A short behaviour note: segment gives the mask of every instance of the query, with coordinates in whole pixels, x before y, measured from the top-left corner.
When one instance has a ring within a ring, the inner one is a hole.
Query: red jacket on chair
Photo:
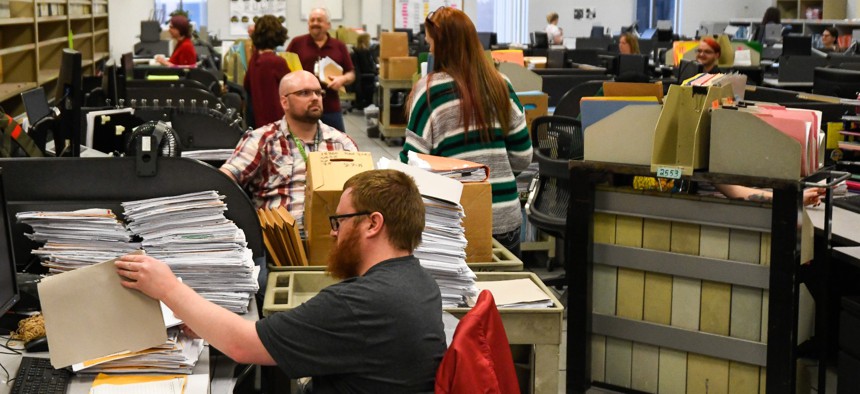
[[[460,321],[455,331],[452,343],[445,354],[437,371],[435,387],[435,393],[520,393],[508,340],[492,294],[485,290],[480,293],[476,304]]]

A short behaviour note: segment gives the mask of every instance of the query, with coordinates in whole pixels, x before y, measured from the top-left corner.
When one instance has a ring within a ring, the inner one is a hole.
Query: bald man
[[[329,78],[325,82],[327,86],[327,96],[324,101],[324,106],[323,122],[339,130],[346,132],[338,94],[338,89],[354,82],[356,78],[352,61],[348,49],[344,43],[330,36],[328,32],[331,28],[329,12],[324,8],[313,8],[308,15],[308,28],[309,34],[299,36],[291,39],[286,51],[298,54],[303,70],[313,71],[315,63],[327,56],[343,68],[343,75]]]
[[[241,140],[230,158],[220,169],[249,192],[257,208],[285,206],[296,219],[301,221],[303,217],[306,179],[307,153],[317,151],[358,151],[357,146],[349,136],[321,122],[323,111],[323,99],[326,93],[315,76],[307,71],[294,71],[283,77],[279,85],[280,103],[284,111],[284,117],[280,120],[246,133]]]

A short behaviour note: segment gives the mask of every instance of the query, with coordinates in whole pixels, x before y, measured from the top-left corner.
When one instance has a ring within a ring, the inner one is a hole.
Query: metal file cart
[[[381,125],[380,131],[382,139],[389,138],[403,138],[405,135],[405,124],[401,125],[391,125],[391,99],[393,90],[410,90],[413,85],[412,80],[401,80],[381,79],[380,77],[379,84],[382,90],[382,104]]]
[[[828,179],[830,187],[845,177],[843,173],[821,172],[804,180],[789,180],[697,172],[683,179],[699,182],[734,184],[773,189],[773,203],[768,205],[723,200],[707,197],[634,191],[629,188],[597,186],[618,176],[654,176],[646,166],[579,161],[570,163],[571,177],[571,197],[567,222],[566,253],[568,257],[569,315],[566,382],[568,392],[584,392],[592,385],[592,334],[616,338],[660,350],[683,352],[685,361],[689,354],[725,362],[727,377],[729,367],[739,364],[750,366],[756,383],[755,390],[770,393],[793,393],[796,385],[796,352],[799,290],[798,273],[801,261],[802,189],[816,179]],[[764,294],[760,312],[761,340],[754,340],[681,328],[671,324],[661,324],[643,319],[636,320],[598,312],[606,299],[598,294],[604,283],[594,269],[608,266],[620,273],[622,269],[637,270],[674,279],[679,277],[727,284],[733,293],[735,286],[749,288]],[[624,215],[650,220],[732,229],[752,229],[768,236],[759,238],[761,264],[748,264],[728,258],[716,259],[697,254],[685,254],[595,242],[595,236],[603,227],[594,220],[600,215]]]

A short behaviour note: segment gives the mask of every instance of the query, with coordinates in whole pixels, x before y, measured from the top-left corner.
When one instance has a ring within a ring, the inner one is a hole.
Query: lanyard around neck
[[[307,154],[305,149],[304,142],[297,138],[292,132],[287,122],[287,130],[290,136],[293,140],[300,154],[307,164]],[[321,131],[318,124],[317,131],[315,134],[314,143],[314,147],[313,151],[317,151],[322,139],[321,135]]]

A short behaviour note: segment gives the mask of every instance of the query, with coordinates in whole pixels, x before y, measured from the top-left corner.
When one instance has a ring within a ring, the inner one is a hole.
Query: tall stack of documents
[[[414,252],[415,257],[419,259],[421,264],[435,279],[440,288],[443,307],[452,307],[461,306],[465,303],[473,305],[478,293],[475,283],[477,278],[465,262],[467,242],[465,236],[465,231],[462,225],[462,220],[464,216],[462,205],[425,197],[425,226],[422,236],[422,241]]]
[[[252,260],[252,251],[248,249],[244,233],[231,221],[225,218],[223,213],[227,208],[222,196],[213,190],[169,197],[164,197],[123,203],[129,230],[142,238],[142,246],[148,255],[166,262],[177,276],[206,299],[237,313],[246,313],[251,298],[258,289],[257,279],[258,271]]]
[[[415,181],[422,196],[425,206],[425,225],[421,242],[414,252],[414,256],[419,259],[422,266],[433,276],[440,288],[443,307],[453,307],[466,305],[473,306],[477,298],[478,290],[475,283],[477,278],[465,262],[467,241],[462,221],[465,216],[462,205],[459,203],[463,188],[462,184],[454,180],[419,168],[383,158],[378,161],[377,169],[395,169],[410,175]]]
[[[73,370],[78,373],[138,374],[145,373],[172,374],[191,374],[193,369],[196,364],[203,349],[203,340],[190,338],[184,334],[177,328],[168,329],[168,339],[163,345],[135,352],[126,352],[87,361],[72,365]]]
[[[140,248],[140,244],[132,242],[132,235],[110,210],[94,208],[68,212],[50,211],[39,212],[35,211],[21,212],[16,215],[17,221],[32,227],[33,233],[24,234],[31,240],[45,244],[31,252],[40,258],[42,265],[48,268],[50,275],[92,265],[124,255]]]

